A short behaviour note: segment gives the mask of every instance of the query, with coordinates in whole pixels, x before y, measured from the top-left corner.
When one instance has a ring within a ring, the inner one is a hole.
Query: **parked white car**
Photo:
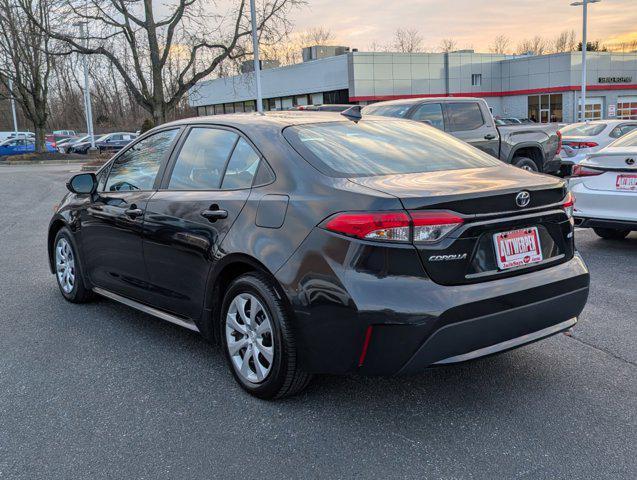
[[[564,127],[559,130],[562,135],[562,149],[560,153],[562,164],[568,166],[577,164],[586,158],[587,155],[597,152],[619,138],[637,128],[637,120],[601,120],[582,123],[575,123]]]
[[[19,138],[34,138],[35,136],[33,132],[23,131],[0,131],[0,142],[8,139]]]
[[[575,198],[574,220],[576,226],[593,229],[599,237],[614,239],[623,239],[632,231],[637,231],[637,129],[599,151],[590,155],[573,168],[572,175],[569,180],[569,187]]]

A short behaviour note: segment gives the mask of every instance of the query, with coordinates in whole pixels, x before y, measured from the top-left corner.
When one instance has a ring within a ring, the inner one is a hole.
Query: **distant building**
[[[578,117],[581,74],[581,52],[518,56],[478,53],[467,51],[447,53],[390,53],[349,51],[343,47],[312,47],[314,52],[306,52],[306,58],[319,57],[293,65],[262,70],[262,86],[265,110],[284,110],[298,105],[328,103],[353,103],[366,104],[389,99],[442,96],[473,96],[486,98],[495,116],[529,118],[539,122],[574,122]],[[589,52],[587,58],[587,80],[586,119],[614,118],[637,119],[637,53]],[[208,115],[255,110],[253,72],[241,75],[201,82],[192,89],[189,96],[191,105],[197,107],[198,115]]]

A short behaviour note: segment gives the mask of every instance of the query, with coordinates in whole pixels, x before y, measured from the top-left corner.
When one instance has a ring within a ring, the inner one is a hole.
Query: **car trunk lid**
[[[439,211],[452,212],[462,217],[463,223],[440,241],[432,243],[415,243],[425,268],[431,279],[439,283],[451,285],[478,282],[501,277],[519,274],[558,263],[572,257],[573,251],[570,223],[560,205],[567,193],[564,182],[557,178],[536,174],[505,165],[499,168],[486,168],[442,171],[423,173],[351,178],[352,182],[398,197],[407,211],[413,216],[424,211]],[[533,256],[534,263],[504,268],[498,260],[499,256],[497,235],[509,232],[511,241],[521,235],[532,236],[537,243],[536,247],[539,251]],[[530,197],[529,203],[521,207],[515,202],[520,192],[527,192]]]
[[[589,169],[594,172],[602,172],[602,175],[592,175],[584,177],[583,181],[585,186],[590,189],[595,190],[626,192],[637,193],[637,147],[607,147],[606,149],[591,155],[581,164],[584,168]]]

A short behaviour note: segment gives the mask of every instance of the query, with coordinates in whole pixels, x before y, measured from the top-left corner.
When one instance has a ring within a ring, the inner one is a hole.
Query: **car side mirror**
[[[80,194],[93,194],[97,189],[97,179],[94,173],[81,173],[76,175],[75,175],[67,182],[66,186],[69,191],[73,193]]]

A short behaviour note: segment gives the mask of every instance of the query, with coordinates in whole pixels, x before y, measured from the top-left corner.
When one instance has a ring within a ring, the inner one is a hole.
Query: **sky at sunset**
[[[452,38],[457,41],[458,48],[473,48],[477,51],[486,51],[495,36],[503,34],[510,37],[513,49],[521,39],[538,35],[552,40],[561,31],[575,29],[578,40],[581,36],[582,7],[570,7],[571,0],[502,0],[498,1],[470,0],[403,0],[399,1],[375,0],[308,0],[307,4],[294,12],[293,19],[296,31],[321,26],[328,28],[335,34],[337,43],[365,50],[374,42],[381,44],[389,43],[396,28],[417,29],[423,39],[423,46],[428,50],[436,50],[442,38]],[[589,5],[589,40],[599,40],[609,44],[637,40],[637,0],[602,0],[601,3]]]

